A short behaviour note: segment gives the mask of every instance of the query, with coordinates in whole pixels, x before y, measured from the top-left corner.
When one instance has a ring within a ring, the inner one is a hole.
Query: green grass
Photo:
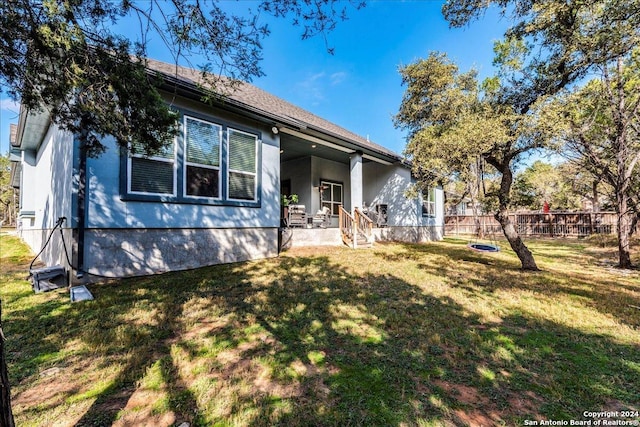
[[[596,242],[535,240],[528,242],[543,272],[523,273],[515,256],[508,249],[496,254],[478,254],[465,248],[466,241],[450,239],[428,244],[378,244],[372,249],[355,251],[344,248],[304,248],[292,250],[277,258],[89,286],[96,300],[70,304],[67,291],[34,295],[24,278],[30,255],[15,237],[0,235],[3,319],[16,425],[177,425],[185,421],[197,426],[418,425],[522,425],[526,419],[581,419],[583,410],[640,410],[640,280],[638,272],[614,270],[615,251]]]

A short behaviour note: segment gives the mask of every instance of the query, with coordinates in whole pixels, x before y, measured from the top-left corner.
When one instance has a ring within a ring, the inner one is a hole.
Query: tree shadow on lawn
[[[282,277],[253,292],[237,294],[235,298],[228,298],[228,292],[219,295],[227,300],[228,310],[241,314],[248,322],[257,322],[267,334],[262,342],[275,342],[262,351],[254,348],[238,355],[240,359],[260,357],[270,371],[274,383],[297,383],[296,393],[275,397],[278,402],[289,401],[288,410],[278,411],[272,406],[262,407],[249,425],[399,425],[441,420],[460,425],[489,425],[520,422],[540,415],[579,419],[583,407],[604,407],[615,400],[618,406],[629,407],[638,396],[638,387],[625,387],[625,378],[639,379],[635,367],[640,361],[634,346],[616,344],[606,337],[593,336],[531,316],[510,316],[497,323],[485,323],[449,298],[436,298],[391,274],[355,276],[323,257],[311,258],[284,259],[266,275]],[[256,399],[248,392],[245,404]],[[257,278],[249,274],[247,287]]]
[[[518,423],[538,416],[578,418],[582,410],[606,407],[612,399],[627,408],[639,398],[640,360],[637,347],[615,343],[609,338],[589,335],[530,316],[505,317],[501,322],[487,323],[448,297],[434,297],[391,273],[356,275],[327,257],[310,256],[222,266],[92,287],[96,300],[83,305],[55,301],[13,314],[6,329],[34,331],[32,353],[11,356],[12,366],[23,363],[16,358],[32,357],[20,379],[28,382],[39,368],[75,363],[64,354],[77,346],[73,356],[78,359],[97,357],[93,363],[96,370],[111,368],[117,372],[87,400],[88,406],[75,425],[110,425],[120,418],[128,403],[159,360],[169,404],[166,410],[175,413],[175,422],[187,421],[195,425],[227,424],[244,425],[411,425],[438,420],[459,425]],[[82,383],[56,397],[61,403],[87,391],[91,384]],[[32,402],[33,406],[23,409],[23,416],[35,415],[39,402]],[[40,363],[42,352],[58,355]],[[52,332],[51,328],[64,322],[66,328]]]
[[[508,258],[503,255],[481,254],[469,250],[455,242],[445,248],[440,244],[413,245],[409,244],[401,245],[403,251],[393,255],[397,260],[412,259],[424,270],[434,272],[452,287],[463,288],[473,294],[492,294],[498,291],[517,290],[534,292],[554,297],[567,296],[579,299],[600,312],[614,317],[624,324],[634,327],[640,326],[640,287],[633,284],[638,276],[628,275],[616,270],[608,271],[603,267],[595,266],[593,255],[584,254],[577,258],[569,255],[565,262],[569,262],[571,266],[588,265],[590,270],[566,272],[552,266],[541,272],[526,272],[521,270],[515,256]],[[381,257],[390,261],[389,257],[382,254]],[[598,274],[599,270],[606,274]],[[579,257],[581,263],[576,263]]]
[[[5,331],[9,337],[8,358],[14,390],[20,390],[13,400],[18,415],[31,420],[45,417],[41,425],[46,425],[58,418],[48,419],[47,411],[60,405],[92,402],[83,416],[75,417],[70,415],[69,425],[111,425],[125,406],[136,388],[139,381],[153,364],[171,356],[167,344],[179,325],[180,307],[184,300],[176,289],[161,287],[171,281],[171,275],[163,275],[162,278],[125,280],[115,285],[91,286],[95,300],[77,303],[70,303],[67,289],[44,294],[31,295],[35,301],[28,308],[14,311],[5,321]],[[168,385],[168,402],[184,402],[188,397],[184,386],[169,366],[163,363],[162,372]],[[197,406],[193,400],[186,413],[177,412],[178,416],[189,421],[198,420]],[[29,383],[46,395],[39,395],[30,390]],[[49,376],[46,372],[53,367],[57,372]]]

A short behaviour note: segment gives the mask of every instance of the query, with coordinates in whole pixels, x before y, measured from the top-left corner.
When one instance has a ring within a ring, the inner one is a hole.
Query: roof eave
[[[37,151],[49,128],[51,121],[51,117],[48,111],[44,108],[41,110],[27,110],[22,104],[20,110],[18,126],[16,133],[15,142],[14,146],[18,148],[22,151],[32,150]]]
[[[354,139],[347,139],[341,136],[335,134],[329,131],[322,129],[309,125],[307,129],[313,130],[321,134],[324,134],[344,143],[347,143],[355,146],[356,151],[359,150],[375,156],[392,163],[400,162],[402,161],[402,157],[390,151],[383,151],[371,146],[364,145],[358,141]],[[345,146],[346,149],[350,147]]]
[[[361,150],[381,159],[393,163],[402,162],[402,157],[394,153],[382,151],[370,146],[363,145],[358,141],[354,139],[348,139],[321,128],[301,122],[290,117],[271,113],[255,107],[249,104],[227,97],[223,97],[217,104],[231,110],[235,110],[244,114],[248,113],[253,118],[266,123],[280,127],[290,127],[298,131],[314,136],[323,135],[338,143],[346,148],[351,148],[355,150]],[[162,73],[161,73],[168,88],[178,88],[186,91],[186,95],[201,100],[203,94],[203,89],[196,84]],[[155,70],[149,70],[150,73],[160,73]]]
[[[300,131],[306,127],[303,123],[293,119],[266,112],[262,110],[237,100],[227,97],[225,97],[216,102],[218,107],[224,107],[230,110],[235,110],[244,114],[248,113],[253,118],[272,125],[287,126],[294,127]],[[201,87],[193,83],[165,74],[161,73],[165,81],[165,89],[177,89],[181,91],[179,94],[202,102],[203,91]],[[150,73],[160,73],[155,70],[149,70]]]

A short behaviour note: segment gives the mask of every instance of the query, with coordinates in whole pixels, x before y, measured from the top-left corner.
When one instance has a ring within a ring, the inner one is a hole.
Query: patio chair
[[[300,227],[305,228],[307,225],[307,220],[306,209],[305,205],[289,205],[288,214],[288,227]]]
[[[317,211],[313,218],[313,227],[327,228],[330,225],[331,219],[330,209],[328,207],[324,206],[322,209]]]

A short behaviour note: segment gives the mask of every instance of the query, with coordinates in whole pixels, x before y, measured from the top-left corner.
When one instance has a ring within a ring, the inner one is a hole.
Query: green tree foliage
[[[561,179],[568,189],[566,206],[571,206],[576,204],[579,200],[583,201],[585,200],[590,201],[593,211],[610,210],[614,210],[611,200],[615,200],[611,187],[603,180],[601,175],[592,173],[580,163],[571,159],[559,165],[558,167]]]
[[[618,85],[606,84],[609,89],[615,88],[617,92],[601,93],[605,100],[618,100],[617,108],[611,101],[612,115],[611,129],[617,134],[611,140],[621,147],[629,144],[624,123],[625,119],[621,106],[625,103],[621,94],[624,84],[620,84],[622,73],[621,64],[632,56],[632,52],[640,43],[640,0],[597,0],[593,1],[523,0],[448,0],[443,7],[443,13],[452,26],[460,27],[481,16],[486,9],[493,5],[501,8],[503,16],[509,16],[515,23],[506,31],[504,40],[498,44],[496,63],[501,66],[501,78],[506,82],[500,96],[505,103],[512,105],[520,112],[526,112],[543,97],[556,94],[587,77],[592,72],[599,72],[606,81],[611,66],[616,70]],[[624,156],[629,154],[627,148],[617,151],[614,161],[619,183],[613,185],[618,215],[619,267],[631,268],[628,232],[634,227],[629,213],[629,204],[635,203],[626,196],[629,183],[625,183],[623,168],[627,168]]]
[[[585,77],[599,65],[615,62],[618,57],[628,55],[638,44],[640,37],[640,0],[596,0],[592,1],[524,0],[448,0],[443,7],[443,14],[453,27],[461,27],[481,17],[489,7],[499,7],[503,15],[513,21],[500,44],[495,60],[498,64],[508,66],[503,68],[504,76],[509,76],[509,89],[504,95],[511,99],[511,104],[525,110],[536,102],[540,96],[552,94]]]
[[[520,114],[510,105],[504,103],[500,96],[503,90],[499,79],[491,79],[479,85],[474,71],[460,73],[457,66],[441,53],[431,53],[427,59],[421,60],[400,69],[403,83],[406,89],[399,111],[395,118],[396,126],[408,130],[408,143],[405,151],[413,166],[413,171],[420,181],[428,184],[438,177],[453,174],[460,176],[471,175],[480,158],[480,165],[489,165],[500,178],[499,186],[491,192],[497,202],[495,217],[502,226],[505,236],[521,261],[523,269],[538,270],[532,255],[520,238],[508,215],[513,177],[512,167],[524,153],[540,148],[548,141],[550,122],[538,119],[545,111],[545,103],[539,103],[530,110],[541,114]]]
[[[148,154],[157,153],[173,133],[174,117],[158,92],[160,78],[148,73],[144,66],[148,42],[152,37],[162,40],[176,62],[187,61],[196,55],[203,60],[201,67],[208,84],[220,92],[228,90],[234,79],[247,80],[260,75],[261,41],[270,31],[258,19],[261,12],[288,18],[303,28],[303,38],[325,33],[334,28],[337,22],[346,18],[345,4],[336,0],[262,0],[253,12],[235,14],[225,11],[225,3],[212,0],[40,0],[5,0],[0,3],[0,86],[30,110],[48,109],[54,122],[81,137],[88,155],[98,155],[105,149],[99,140],[106,135],[112,135],[121,146],[137,140]],[[116,31],[124,24],[130,32],[132,21],[138,30],[138,37],[130,38]],[[353,1],[347,3],[359,9],[361,3]]]
[[[578,89],[563,99],[565,112],[568,122],[568,128],[564,135],[566,154],[592,174],[600,177],[612,190],[615,207],[618,217],[618,234],[620,258],[620,266],[627,268],[631,266],[629,248],[631,236],[640,216],[640,197],[637,191],[640,185],[640,52],[634,52],[630,57],[624,60],[620,58],[613,67],[607,67],[602,70],[602,78],[588,82],[584,87]]]
[[[15,225],[16,213],[16,208],[15,204],[17,201],[16,190],[11,185],[11,169],[10,165],[9,154],[7,154],[0,156],[0,221],[4,226],[11,225]]]
[[[537,160],[516,176],[513,187],[513,203],[514,207],[536,210],[542,209],[546,201],[552,210],[581,210],[581,200],[584,195],[574,190],[574,185],[579,183],[571,181],[572,176],[566,174],[566,168],[561,165],[556,166]],[[581,178],[585,180],[584,174]],[[589,181],[589,191],[591,190]]]

